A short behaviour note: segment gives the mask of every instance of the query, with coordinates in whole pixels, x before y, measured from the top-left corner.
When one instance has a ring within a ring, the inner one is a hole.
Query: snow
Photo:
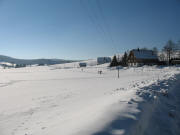
[[[0,72],[0,107],[0,135],[60,135],[58,134],[66,135],[101,135],[97,133],[103,133],[117,135],[126,134],[130,126],[131,127],[135,127],[133,122],[142,117],[136,117],[143,111],[139,108],[139,104],[145,100],[156,100],[150,97],[157,96],[153,90],[149,92],[150,86],[157,84],[161,81],[176,78],[176,75],[180,73],[180,69],[177,67],[164,67],[160,68],[155,66],[151,67],[146,66],[135,68],[124,68],[120,69],[120,79],[117,78],[117,70],[108,68],[109,63],[98,66],[95,64],[94,60],[91,60],[90,65],[82,70],[82,68],[78,68],[78,62],[74,63],[62,64],[50,66],[29,67],[14,69],[1,69]],[[167,87],[158,88],[158,92],[166,91]],[[98,74],[98,70],[102,70],[102,74]],[[166,85],[169,85],[167,80]]]
[[[144,112],[139,119],[139,120],[133,129],[136,134],[151,134],[156,135],[160,134],[167,135],[176,135],[180,134],[180,129],[179,131],[180,123],[180,93],[179,89],[180,85],[180,75],[176,75],[176,76],[163,80],[157,82],[157,84],[154,84],[148,87],[144,87],[141,91],[145,94],[142,94],[143,100],[144,98],[145,103],[141,103],[141,108],[143,108]],[[156,96],[155,100],[145,97],[150,94],[152,94]],[[143,130],[139,130],[140,125]],[[150,89],[151,91],[148,90]]]

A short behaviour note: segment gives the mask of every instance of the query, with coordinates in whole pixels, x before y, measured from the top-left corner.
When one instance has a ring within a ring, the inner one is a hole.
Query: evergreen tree
[[[127,61],[128,57],[126,52],[125,52],[123,57],[122,60],[122,64],[123,66],[127,66],[128,65]]]
[[[118,64],[117,59],[115,54],[110,64],[110,67],[118,66]]]

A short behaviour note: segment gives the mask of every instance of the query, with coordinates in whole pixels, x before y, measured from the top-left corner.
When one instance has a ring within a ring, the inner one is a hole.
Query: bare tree
[[[165,61],[165,57],[166,57],[164,53],[161,53],[159,56],[159,60],[161,61]]]
[[[150,50],[146,47],[142,47],[144,48],[141,48],[141,50]]]
[[[166,44],[163,49],[164,52],[166,53],[167,57],[168,64],[170,64],[170,60],[173,53],[175,49],[175,43],[171,40],[169,40]]]
[[[152,50],[155,55],[158,55],[158,51],[157,47],[153,47],[153,49]]]
[[[176,46],[177,46],[178,58],[180,58],[180,40],[178,41]]]

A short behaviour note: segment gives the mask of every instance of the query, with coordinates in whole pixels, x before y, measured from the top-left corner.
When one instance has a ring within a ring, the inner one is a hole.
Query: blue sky
[[[110,56],[116,53],[123,53],[124,51],[139,47],[146,47],[151,48],[155,46],[161,49],[168,39],[176,41],[180,40],[180,0],[0,0],[0,54],[20,58],[51,58],[74,59],[84,59],[95,58],[98,56]]]

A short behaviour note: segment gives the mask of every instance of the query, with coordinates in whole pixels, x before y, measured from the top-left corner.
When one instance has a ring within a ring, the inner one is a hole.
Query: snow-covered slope
[[[14,64],[6,62],[0,62],[0,67],[1,69],[5,67],[14,67]]]
[[[0,55],[0,62],[3,62],[17,64],[25,64],[29,65],[40,64],[48,64],[46,65],[59,64],[73,62],[72,60],[55,59],[18,59],[2,55]]]
[[[97,60],[95,59],[89,59],[91,60],[86,60],[78,62],[74,62],[70,63],[60,64],[52,65],[51,67],[55,69],[66,69],[75,68],[79,68],[79,66],[80,68],[79,63],[86,63],[87,65],[87,67],[93,67],[97,66]]]
[[[148,86],[162,80],[172,77],[180,72],[178,67],[166,68],[149,67],[131,68],[124,68],[120,70],[120,78],[117,78],[117,71],[107,68],[108,64],[97,66],[90,66],[82,69],[75,66],[78,63],[73,63],[69,64],[66,64],[50,66],[36,67],[29,67],[18,69],[0,69],[0,135],[88,135],[92,134],[97,135],[102,135],[100,131],[101,131],[107,134],[118,135],[126,133],[127,127],[129,127],[131,121],[128,121],[126,125],[123,121],[119,121],[118,126],[120,123],[120,128],[111,127],[112,122],[118,118],[124,119],[122,118],[138,119],[132,114],[137,114],[140,112],[137,101],[143,100],[137,95],[138,90],[143,87]],[[102,70],[102,74],[98,74],[98,70]],[[152,92],[150,95],[154,97]],[[72,67],[70,68],[63,68],[65,67]]]

